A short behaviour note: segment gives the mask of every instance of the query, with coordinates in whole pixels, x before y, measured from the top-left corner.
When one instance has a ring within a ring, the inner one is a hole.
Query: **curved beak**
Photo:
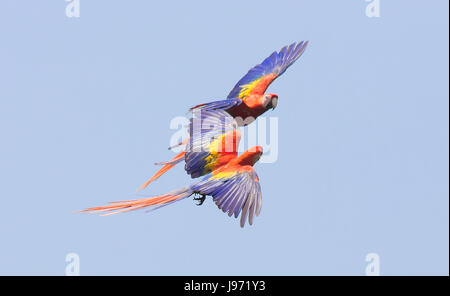
[[[270,103],[271,106],[273,110],[277,107],[278,97],[273,97]]]

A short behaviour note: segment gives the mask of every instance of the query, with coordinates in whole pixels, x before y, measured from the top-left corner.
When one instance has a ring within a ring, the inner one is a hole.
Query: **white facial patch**
[[[264,107],[268,107],[267,106],[271,100],[270,96],[266,95],[263,97],[263,101],[262,103]]]

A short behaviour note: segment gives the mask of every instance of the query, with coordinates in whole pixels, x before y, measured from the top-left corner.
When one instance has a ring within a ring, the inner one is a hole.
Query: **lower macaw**
[[[277,108],[278,96],[275,94],[265,93],[266,89],[274,80],[285,72],[287,68],[293,64],[303,53],[308,45],[308,41],[301,41],[284,47],[278,52],[274,52],[261,63],[250,69],[246,75],[239,80],[229,94],[226,100],[216,101],[198,105],[190,109],[192,112],[199,112],[224,110],[234,118],[239,126],[246,126],[268,110]],[[177,164],[185,158],[185,152],[181,152],[169,161],[157,163],[164,166],[151,178],[141,186],[138,190],[143,189]],[[193,141],[189,139],[178,144],[180,146]],[[220,128],[215,132],[219,135],[222,132]],[[214,136],[214,131],[209,132]],[[201,133],[199,137],[205,137]],[[188,144],[185,150],[190,148]],[[190,130],[190,135],[192,135],[192,130]]]
[[[254,217],[259,215],[262,205],[262,195],[258,177],[253,167],[263,153],[262,147],[258,146],[253,147],[238,156],[237,150],[239,145],[241,134],[235,123],[226,126],[226,131],[217,137],[209,144],[203,143],[205,151],[186,151],[186,170],[192,176],[206,175],[202,180],[189,186],[159,196],[126,201],[113,202],[109,205],[85,209],[81,212],[95,212],[109,215],[149,207],[156,209],[186,198],[194,194],[199,194],[201,198],[193,198],[201,205],[207,196],[212,196],[213,200],[219,208],[230,216],[234,215],[236,219],[242,211],[240,224],[243,228],[248,217],[249,225],[252,225]],[[207,112],[203,114],[203,119],[217,121],[224,117],[230,117],[225,111]]]

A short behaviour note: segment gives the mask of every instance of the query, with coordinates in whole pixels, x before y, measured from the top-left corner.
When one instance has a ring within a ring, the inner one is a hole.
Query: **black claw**
[[[199,203],[197,203],[197,206],[199,206],[203,204],[206,198],[206,195],[204,194],[202,194],[201,197],[196,197],[198,198],[194,197],[193,199],[197,201],[199,201]]]

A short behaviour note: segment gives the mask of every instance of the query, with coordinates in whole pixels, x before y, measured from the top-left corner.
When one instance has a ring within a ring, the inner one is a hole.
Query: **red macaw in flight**
[[[232,120],[228,120],[223,126],[226,130],[209,143],[202,143],[203,151],[186,150],[186,170],[192,177],[205,176],[202,180],[189,186],[159,196],[126,201],[113,202],[109,205],[85,209],[81,212],[95,212],[109,215],[149,207],[156,209],[186,198],[194,194],[200,194],[201,198],[193,198],[201,205],[207,196],[212,196],[213,200],[221,210],[236,218],[241,214],[240,224],[243,228],[248,217],[249,225],[252,225],[254,217],[259,215],[262,205],[262,195],[259,180],[253,166],[259,159],[263,152],[262,147],[258,146],[253,147],[238,156],[237,152],[241,135],[236,122]],[[207,120],[216,123],[231,118],[225,111],[220,110],[216,112],[208,111],[202,112],[202,120]]]
[[[278,52],[274,52],[261,63],[250,69],[247,74],[238,81],[225,100],[202,104],[195,106],[191,110],[199,108],[203,110],[213,110],[222,109],[226,111],[235,118],[239,117],[244,120],[250,117],[254,119],[253,120],[270,109],[275,109],[278,101],[278,95],[269,93],[267,95],[265,92],[270,84],[278,77],[284,73],[288,67],[292,65],[303,53],[308,45],[308,41],[301,41],[284,47]],[[245,122],[241,123],[238,121],[239,126],[246,125],[252,122]]]
[[[278,52],[274,52],[261,63],[250,69],[246,75],[239,80],[229,94],[226,100],[216,101],[198,105],[190,109],[192,112],[201,111],[211,111],[224,110],[229,114],[236,119],[238,126],[246,126],[268,110],[277,108],[278,95],[265,92],[268,87],[274,80],[285,72],[287,68],[293,64],[303,53],[308,45],[308,41],[301,41],[284,47]],[[156,163],[164,166],[151,178],[141,186],[138,190],[146,188],[150,184],[185,158],[185,152],[181,152],[170,161]],[[188,140],[175,146],[186,144]],[[217,134],[222,132],[219,127]]]

